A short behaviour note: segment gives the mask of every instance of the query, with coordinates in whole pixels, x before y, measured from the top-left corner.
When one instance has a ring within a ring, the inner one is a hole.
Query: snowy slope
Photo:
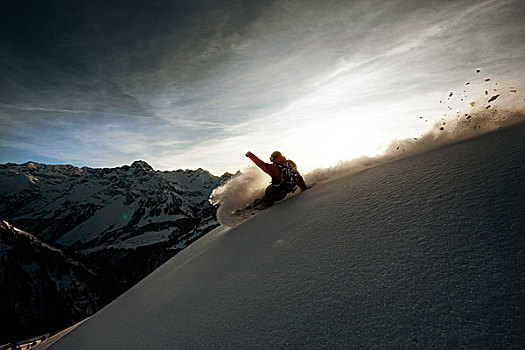
[[[54,349],[295,348],[524,348],[525,296],[525,125],[521,124],[504,130],[375,167],[322,184],[263,212],[234,228],[219,227],[184,250],[55,344]]]

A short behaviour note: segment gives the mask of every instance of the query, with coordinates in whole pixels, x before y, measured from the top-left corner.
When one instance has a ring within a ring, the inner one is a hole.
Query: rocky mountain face
[[[25,289],[32,297],[18,300],[8,296],[1,298],[0,305],[21,328],[39,322],[49,325],[48,319],[69,321],[58,323],[62,327],[93,313],[114,297],[134,284],[192,242],[217,226],[216,209],[209,204],[208,199],[213,189],[233,176],[227,173],[219,178],[202,169],[191,171],[155,171],[145,161],[136,161],[130,166],[99,169],[66,165],[48,165],[31,162],[20,165],[11,163],[0,165],[0,220],[6,220],[2,227],[2,246],[9,245],[2,253],[0,281],[2,289],[18,295],[17,288]],[[51,256],[62,256],[66,262],[56,263],[62,273],[60,279],[47,271],[58,269],[48,266],[46,261],[58,261]],[[28,260],[24,260],[15,252],[33,251],[37,245],[38,254]],[[73,256],[79,261],[76,271],[66,266]],[[60,306],[46,306],[50,297],[60,300]],[[57,280],[68,287],[60,290]],[[64,296],[62,290],[76,291]],[[22,266],[32,266],[31,272]],[[39,329],[32,326],[27,329]]]
[[[117,296],[125,286],[106,272],[95,267],[88,267],[74,256],[43,242],[31,234],[17,229],[5,221],[0,221],[0,313],[4,322],[0,330],[0,343],[15,341],[22,338],[64,328],[73,323],[90,315]]]

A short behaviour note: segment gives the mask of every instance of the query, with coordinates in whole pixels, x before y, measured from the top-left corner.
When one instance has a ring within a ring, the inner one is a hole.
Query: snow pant
[[[275,187],[272,183],[266,188],[265,192],[265,196],[264,198],[265,202],[269,205],[272,205],[277,201],[284,199],[286,197],[287,193],[283,192],[279,187]]]
[[[282,191],[279,187],[275,187],[272,183],[266,188],[265,193],[263,197],[256,199],[252,205],[253,207],[258,206],[263,204],[266,205],[270,206],[274,204],[275,202],[283,199],[286,197],[287,193]]]

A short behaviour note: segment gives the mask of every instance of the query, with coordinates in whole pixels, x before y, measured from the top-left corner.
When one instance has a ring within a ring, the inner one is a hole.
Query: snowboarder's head
[[[274,163],[279,163],[284,161],[285,159],[281,154],[279,151],[275,151],[271,154],[270,158],[270,162],[271,161]]]

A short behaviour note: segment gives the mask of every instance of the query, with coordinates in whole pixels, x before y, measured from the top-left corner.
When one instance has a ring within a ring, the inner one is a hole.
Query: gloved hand
[[[252,152],[248,151],[246,154],[246,157],[250,157],[248,156],[252,155]]]

